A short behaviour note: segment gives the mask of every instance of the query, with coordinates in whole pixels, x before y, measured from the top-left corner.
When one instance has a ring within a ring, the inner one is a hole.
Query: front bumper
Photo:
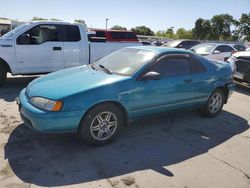
[[[35,107],[29,103],[27,95],[25,93],[25,89],[23,89],[17,99],[17,103],[19,107],[19,111],[22,119],[24,123],[25,124],[30,128],[40,132],[48,132],[52,133],[63,132],[73,132],[77,131],[78,126],[85,112],[85,110],[64,111],[56,112],[52,112],[44,111]]]

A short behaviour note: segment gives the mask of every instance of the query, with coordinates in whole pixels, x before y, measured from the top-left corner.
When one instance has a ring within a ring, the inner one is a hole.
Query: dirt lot
[[[44,135],[35,133],[26,128],[19,116],[15,102],[15,98],[23,87],[27,85],[33,78],[18,77],[20,78],[9,78],[6,86],[0,89],[0,187],[34,187],[38,186],[49,187],[63,186],[74,187],[116,187],[152,188],[181,187],[214,187],[239,188],[250,187],[250,131],[249,127],[250,115],[250,88],[238,87],[221,114],[216,118],[210,119],[201,117],[196,111],[177,112],[158,117],[138,121],[127,127],[115,142],[103,147],[90,147],[79,143],[74,134],[50,135]]]

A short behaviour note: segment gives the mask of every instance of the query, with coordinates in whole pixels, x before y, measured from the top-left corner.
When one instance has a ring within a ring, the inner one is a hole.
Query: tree
[[[84,20],[80,19],[75,19],[74,22],[80,23],[84,25],[84,27],[87,27],[86,22]]]
[[[141,35],[154,36],[154,32],[149,28],[145,26],[137,26],[137,27],[130,29],[138,35]]]
[[[56,18],[52,18],[49,20],[54,21],[63,21],[61,20]]]
[[[201,18],[200,18],[196,20],[194,29],[193,30],[193,38],[197,39],[198,40],[207,40],[212,38],[212,33],[210,20],[205,20]]]
[[[239,20],[236,24],[236,30],[234,32],[234,37],[235,35],[244,40],[250,41],[250,12],[247,14],[242,14],[240,19]]]
[[[45,20],[49,20],[45,18],[36,17],[36,16],[32,18],[32,21],[38,21]]]
[[[179,28],[176,33],[177,40],[178,39],[192,39],[192,31],[191,30],[187,30],[183,28]]]
[[[211,27],[213,35],[213,38],[217,40],[226,40],[230,38],[231,36],[231,26],[235,25],[235,23],[236,23],[234,19],[231,15],[227,14],[221,14],[219,15],[215,15],[211,20]]]
[[[115,25],[110,29],[115,30],[122,30],[126,31],[128,29],[125,27],[123,27],[119,25]]]
[[[167,29],[165,33],[165,37],[173,39],[175,38],[175,34],[173,28],[175,27],[171,27]]]

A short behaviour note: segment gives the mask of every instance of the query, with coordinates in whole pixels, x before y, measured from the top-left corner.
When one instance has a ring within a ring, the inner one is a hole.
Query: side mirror
[[[144,79],[142,80],[160,80],[160,73],[151,71],[151,72],[146,73],[142,78]]]
[[[17,44],[26,45],[26,44],[30,44],[31,43],[31,39],[29,34],[22,34],[22,35],[18,37],[17,42]]]
[[[218,50],[214,50],[213,54],[219,54],[222,53]]]

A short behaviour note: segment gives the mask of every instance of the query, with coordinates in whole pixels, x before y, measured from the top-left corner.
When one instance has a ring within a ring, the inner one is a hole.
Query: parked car
[[[143,45],[152,45],[152,43],[148,41],[138,41]]]
[[[134,119],[171,110],[190,108],[202,108],[205,115],[211,117],[217,116],[232,93],[234,86],[232,79],[232,72],[228,63],[222,62],[218,63],[210,61],[189,51],[177,49],[146,46],[139,47],[131,47],[118,50],[92,64],[77,67],[59,71],[43,76],[34,80],[24,89],[20,93],[18,101],[21,116],[25,124],[29,127],[41,132],[77,132],[84,141],[94,144],[104,144],[112,140],[118,133],[123,125],[127,122]]]
[[[163,46],[168,47],[176,48],[189,49],[194,46],[198,44],[200,44],[200,42],[195,40],[173,40],[168,42],[164,44],[163,45]]]
[[[227,44],[209,43],[201,43],[191,48],[191,50],[198,54],[210,59],[213,59],[221,61],[226,61],[232,54],[233,53],[243,50],[243,48],[244,46],[236,44]]]
[[[246,51],[242,52],[238,52],[233,54],[228,60],[229,64],[230,62],[231,67],[233,67],[234,71],[234,79],[238,81],[243,82],[250,84],[250,51]]]
[[[139,42],[139,41],[135,33],[131,31],[112,30],[98,29],[90,29],[90,31],[94,31],[96,33],[91,37],[93,38],[97,37],[98,39],[102,38],[109,42]]]
[[[82,24],[62,22],[43,21],[39,22],[30,22],[17,27],[0,38],[0,85],[3,84],[6,79],[7,71],[13,75],[40,74],[51,72],[70,67],[91,63],[112,52],[121,48],[131,46],[140,45],[140,42],[123,42],[103,43],[93,42],[89,43],[87,34],[88,34]]]

